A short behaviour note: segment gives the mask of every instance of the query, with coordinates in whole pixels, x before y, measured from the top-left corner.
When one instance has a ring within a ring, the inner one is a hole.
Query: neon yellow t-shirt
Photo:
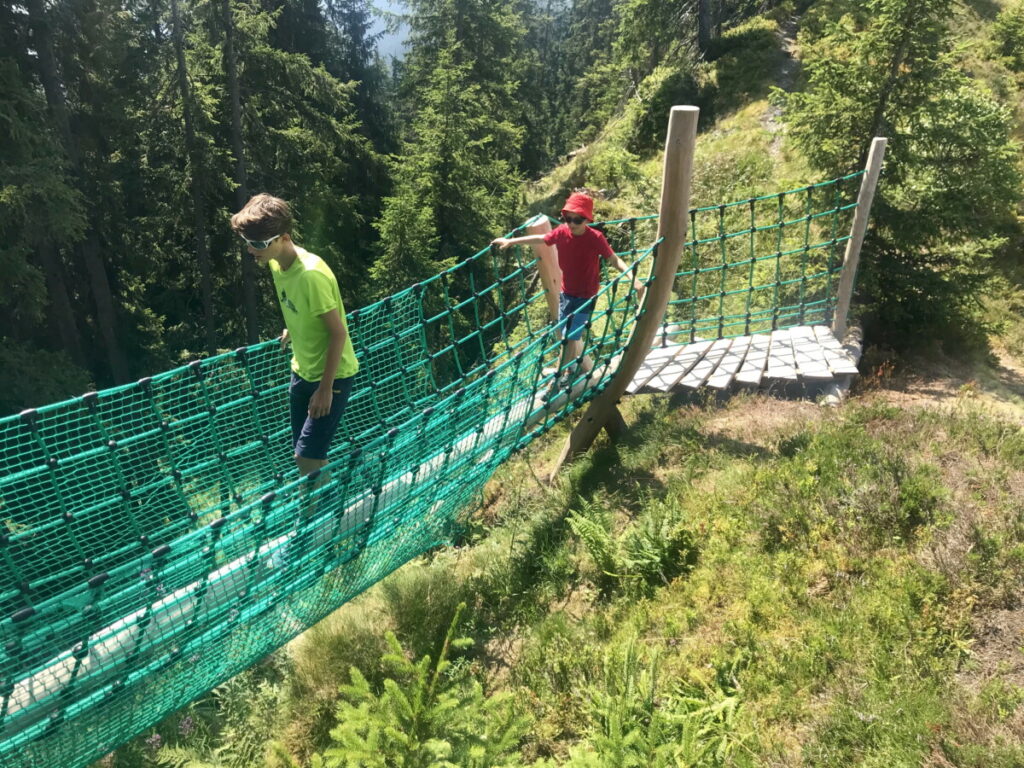
[[[337,281],[329,266],[318,256],[296,246],[297,257],[288,269],[283,271],[275,259],[269,262],[276,292],[292,344],[293,356],[291,363],[291,370],[307,381],[318,382],[325,376],[324,368],[328,349],[329,333],[320,316],[336,308],[339,312],[346,335],[336,373],[331,379],[352,377],[359,367],[347,326],[347,320]]]

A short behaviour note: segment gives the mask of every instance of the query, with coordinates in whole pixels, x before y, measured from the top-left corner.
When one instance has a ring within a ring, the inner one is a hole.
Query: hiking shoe
[[[563,374],[551,383],[541,398],[544,403],[548,403],[559,395],[567,393],[571,390],[572,382],[571,377],[567,374]]]

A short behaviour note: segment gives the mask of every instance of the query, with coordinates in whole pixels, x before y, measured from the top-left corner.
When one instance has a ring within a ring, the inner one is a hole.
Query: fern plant
[[[280,684],[261,678],[257,669],[238,676],[217,687],[210,696],[189,708],[188,713],[179,719],[175,733],[156,750],[154,763],[165,768],[247,768],[264,764],[273,740],[281,725],[281,718],[284,711],[284,694]],[[164,742],[157,735],[150,740]]]
[[[664,751],[661,747],[670,737],[660,710],[657,693],[659,670],[657,653],[652,653],[646,664],[641,656],[635,635],[620,649],[613,649],[604,660],[602,686],[591,694],[591,715],[597,725],[591,743],[605,766],[620,768],[643,768],[658,765]]]
[[[702,689],[675,687],[665,690],[661,684],[659,655],[655,651],[645,658],[638,638],[634,636],[608,652],[603,660],[600,677],[590,690],[589,711],[592,727],[588,738],[571,749],[568,761],[539,760],[531,768],[718,768],[722,766],[744,764],[744,755],[740,750],[743,740],[737,720],[740,704],[738,692],[717,687]]]
[[[583,512],[574,512],[567,518],[571,529],[580,538],[599,571],[598,585],[605,595],[619,588],[631,594],[648,592],[654,585],[665,584],[694,564],[696,550],[692,536],[682,523],[677,509],[663,502],[650,504],[643,517],[631,524],[621,537],[614,537],[592,504],[586,504]]]
[[[621,563],[618,544],[595,512],[592,505],[586,505],[585,510],[588,514],[574,511],[566,520],[575,535],[580,538],[598,569],[598,585],[604,593],[610,593],[621,577],[620,571]]]
[[[526,720],[516,713],[508,697],[486,697],[479,681],[474,678],[467,664],[454,662],[450,658],[451,650],[471,646],[471,639],[457,637],[455,632],[464,603],[456,610],[435,663],[426,655],[416,663],[408,659],[392,632],[387,639],[391,650],[381,658],[388,673],[381,690],[375,690],[357,668],[350,669],[351,683],[341,688],[342,699],[337,708],[338,725],[330,732],[334,743],[313,763],[327,768],[494,768],[517,765],[516,748],[526,729]]]
[[[626,571],[634,577],[632,584],[644,591],[653,586],[667,584],[674,578],[692,567],[695,561],[696,549],[692,534],[682,523],[679,508],[665,502],[652,502],[647,506],[644,516],[630,527],[623,536],[621,544],[622,559],[627,566]]]

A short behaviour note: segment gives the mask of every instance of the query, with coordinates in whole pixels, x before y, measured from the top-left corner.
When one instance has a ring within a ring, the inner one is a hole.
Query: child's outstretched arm
[[[538,234],[536,235],[530,235],[513,238],[506,238],[500,237],[493,240],[490,245],[497,245],[502,251],[510,246],[515,245],[539,245],[544,244],[544,234]]]
[[[626,273],[629,269],[628,265],[626,265],[618,254],[614,254],[606,259],[606,260],[622,273]],[[645,285],[638,278],[634,278],[633,283],[633,290],[640,294],[637,301],[642,301],[643,293],[645,289]]]

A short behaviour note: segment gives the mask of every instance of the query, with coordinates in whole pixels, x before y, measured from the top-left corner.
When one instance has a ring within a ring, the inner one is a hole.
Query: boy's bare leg
[[[295,458],[298,469],[301,476],[307,476],[316,470],[321,468],[327,464],[327,460],[313,459],[306,458],[296,454]]]
[[[304,477],[326,466],[328,460],[312,459],[302,457],[296,454],[295,458],[301,476]],[[311,487],[304,487],[303,492],[304,495],[311,494],[321,487],[329,480],[330,473],[322,473],[315,481]],[[303,513],[303,518],[309,518],[315,511],[318,504],[315,503],[305,505]]]
[[[300,490],[302,497],[300,512],[300,519],[304,521],[309,519],[316,511],[316,503],[308,500],[308,495],[325,482],[326,476],[317,477],[313,489],[303,486]],[[304,477],[321,468],[327,464],[327,460],[311,459],[294,454],[294,458],[301,477]],[[280,549],[273,553],[267,563],[272,567],[279,567],[287,561],[290,544],[286,543]]]
[[[581,355],[583,348],[583,343],[581,339],[567,341],[563,346],[559,368],[560,371],[564,371],[570,367]],[[589,355],[584,355],[582,361],[582,367],[584,372],[589,372],[593,370],[594,364]]]

